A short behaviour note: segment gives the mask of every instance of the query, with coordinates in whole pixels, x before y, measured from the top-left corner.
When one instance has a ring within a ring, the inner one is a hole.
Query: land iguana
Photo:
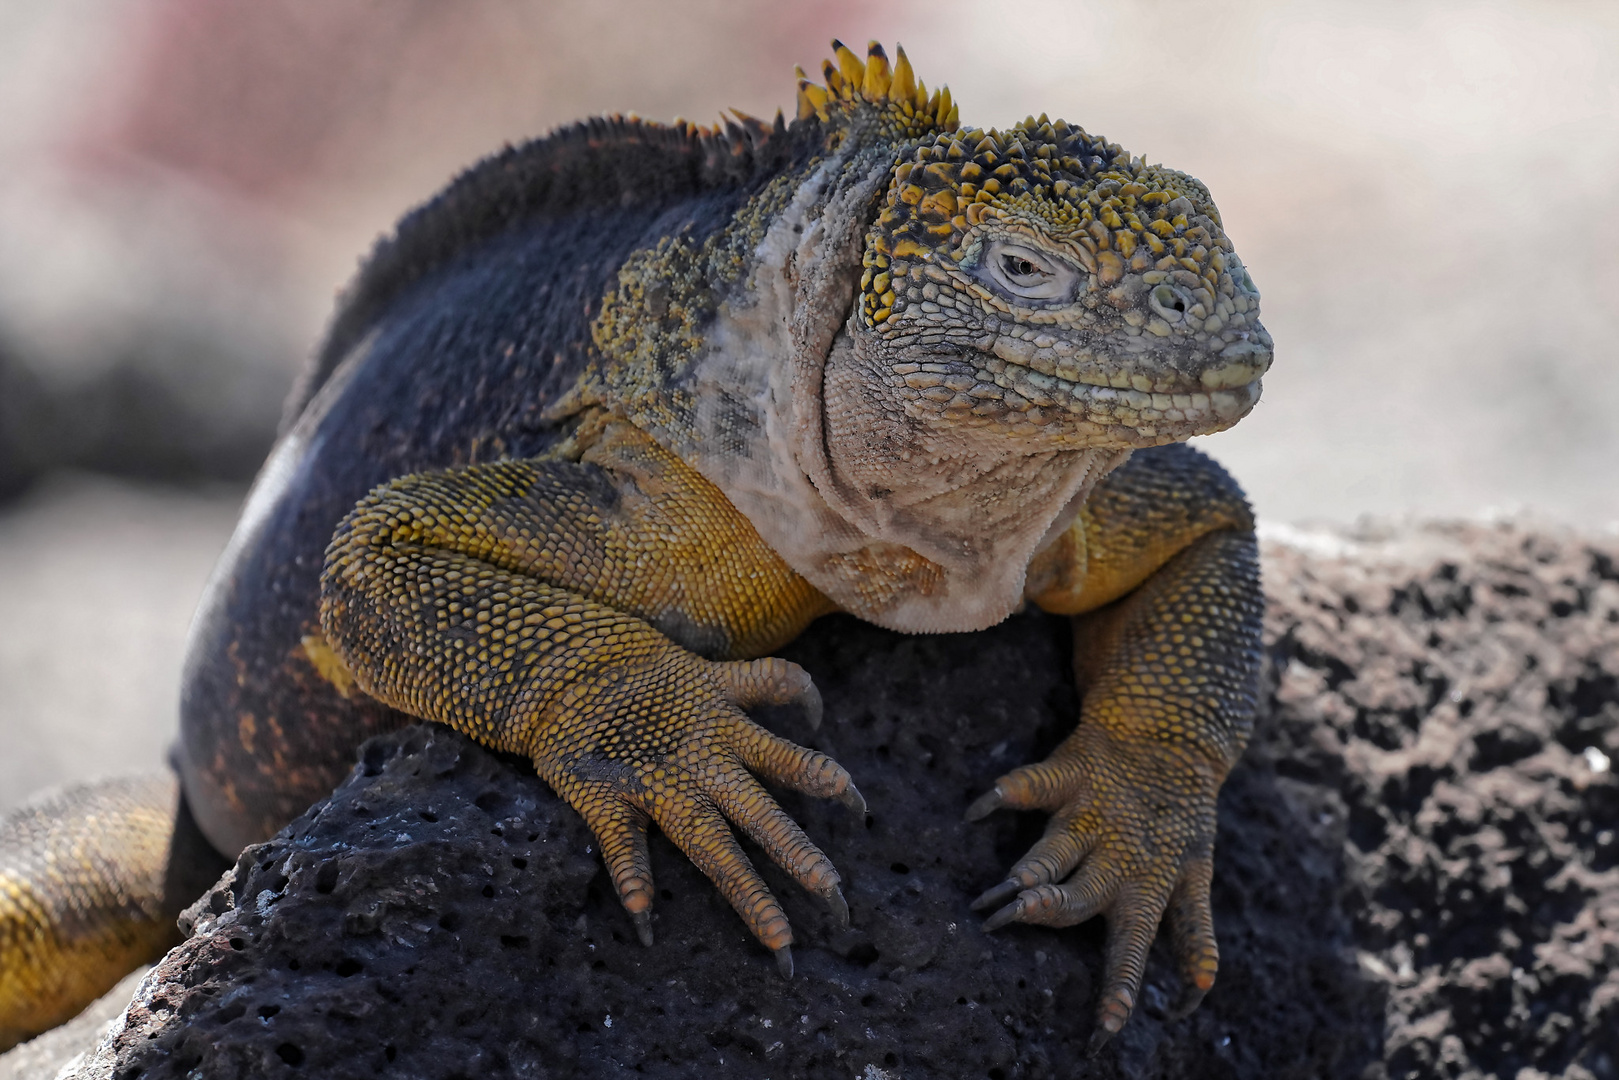
[[[846,921],[837,867],[774,801],[761,781],[865,808],[852,777],[831,758],[773,735],[745,714],[763,702],[821,707],[808,673],[769,654],[833,610],[909,633],[975,631],[1031,603],[1076,619],[1075,668],[1083,693],[1077,728],[1047,760],[1010,771],[964,812],[975,820],[1003,807],[1049,812],[1046,834],[976,904],[993,928],[1015,921],[1065,927],[1104,914],[1109,928],[1096,1038],[1118,1031],[1135,1006],[1149,944],[1166,920],[1191,1008],[1212,985],[1218,962],[1209,897],[1216,794],[1252,726],[1262,604],[1252,518],[1241,491],[1216,464],[1177,442],[1230,426],[1252,409],[1273,353],[1253,287],[1203,183],[1045,115],[999,131],[962,127],[948,89],[933,92],[874,42],[864,59],[837,42],[820,84],[799,73],[796,117],[771,124],[739,114],[714,129],[612,116],[488,157],[398,224],[348,291],[203,600],[185,666],[174,780],[86,786],[10,818],[0,838],[0,1046],[59,1022],[173,936],[173,913],[202,888],[176,866],[266,839],[339,783],[364,738],[424,717],[521,756],[591,827],[629,920],[649,945],[654,894],[646,831],[654,822],[710,879],[789,974],[790,924],[732,832],[738,830]]]

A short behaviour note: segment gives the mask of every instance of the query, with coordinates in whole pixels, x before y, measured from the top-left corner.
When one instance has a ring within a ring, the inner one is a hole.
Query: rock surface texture
[[[787,710],[765,718],[776,730],[829,752],[853,772],[872,806],[867,819],[789,793],[781,799],[843,872],[854,927],[844,932],[765,860],[757,860],[794,921],[797,976],[786,982],[711,887],[667,843],[654,839],[657,945],[643,949],[608,887],[588,833],[519,760],[494,756],[444,728],[416,727],[369,744],[349,781],[269,843],[254,848],[189,915],[193,935],[147,976],[123,1022],[78,1071],[94,1077],[373,1076],[1017,1078],[1030,1077],[1614,1077],[1619,1075],[1619,791],[1610,762],[1619,758],[1619,541],[1534,532],[1515,525],[1474,525],[1282,536],[1267,543],[1269,686],[1254,743],[1222,793],[1214,899],[1223,960],[1218,986],[1190,1018],[1173,1019],[1174,971],[1155,955],[1135,1019],[1095,1058],[1086,1057],[1102,936],[1099,925],[1058,932],[1017,926],[986,936],[966,904],[1040,834],[1039,817],[1004,814],[967,826],[961,811],[1004,770],[1047,753],[1073,723],[1065,622],[1031,612],[981,635],[902,637],[840,617],[823,620],[785,653],[816,675],[828,716],[818,734]]]

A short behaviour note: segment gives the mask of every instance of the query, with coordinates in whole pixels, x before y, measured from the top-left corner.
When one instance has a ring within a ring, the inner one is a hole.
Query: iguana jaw
[[[984,333],[971,348],[891,350],[874,341],[871,348],[885,356],[872,366],[872,376],[886,385],[894,404],[917,421],[985,430],[986,434],[1026,442],[1028,452],[1079,447],[1144,448],[1226,429],[1246,415],[1258,401],[1271,353],[1260,341],[1238,340],[1211,357],[1156,349],[1141,338],[1127,338],[1091,348],[1048,335],[1019,336],[1015,325],[1008,334]]]

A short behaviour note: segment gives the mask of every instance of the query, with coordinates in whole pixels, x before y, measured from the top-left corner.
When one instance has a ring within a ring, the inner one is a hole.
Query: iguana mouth
[[[951,417],[1011,425],[1016,430],[1035,429],[1053,434],[1070,427],[1084,442],[1120,442],[1133,446],[1153,445],[1225,429],[1248,413],[1260,397],[1261,378],[1269,366],[1272,351],[1256,342],[1241,340],[1215,354],[1142,364],[1149,352],[1100,357],[1062,342],[1000,337],[979,347],[940,352],[891,365],[893,383],[916,392],[923,407]]]
[[[1119,435],[1118,427],[1134,433],[1129,443],[1154,444],[1222,430],[1244,417],[1260,399],[1262,369],[1249,368],[1246,380],[1239,377],[1244,372],[1221,369],[1217,387],[1198,384],[1189,379],[1160,377],[1143,390],[1134,385],[1120,387],[1088,372],[1073,380],[1007,362],[1001,374],[1011,386],[1002,389],[1001,402],[1009,408],[1026,414],[1039,410],[1040,415],[1029,419],[1061,425],[1063,416],[1110,429],[1108,435]],[[1020,407],[1024,400],[1030,404],[1028,410]]]

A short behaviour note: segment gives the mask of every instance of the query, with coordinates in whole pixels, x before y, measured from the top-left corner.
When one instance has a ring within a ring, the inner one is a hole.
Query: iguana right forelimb
[[[581,813],[595,832],[621,900],[648,943],[653,892],[645,829],[650,818],[712,879],[755,934],[790,971],[791,930],[779,906],[729,830],[728,819],[846,921],[837,870],[753,777],[865,808],[847,772],[827,757],[772,735],[742,714],[754,704],[804,702],[818,719],[819,699],[803,670],[781,659],[716,661],[697,654],[749,656],[793,636],[828,604],[759,540],[753,529],[707,481],[627,424],[587,421],[555,460],[511,462],[396,480],[368,496],[340,527],[329,550],[321,610],[324,633],[365,692],[403,711],[449,724],[496,748],[532,757],[540,776]]]

